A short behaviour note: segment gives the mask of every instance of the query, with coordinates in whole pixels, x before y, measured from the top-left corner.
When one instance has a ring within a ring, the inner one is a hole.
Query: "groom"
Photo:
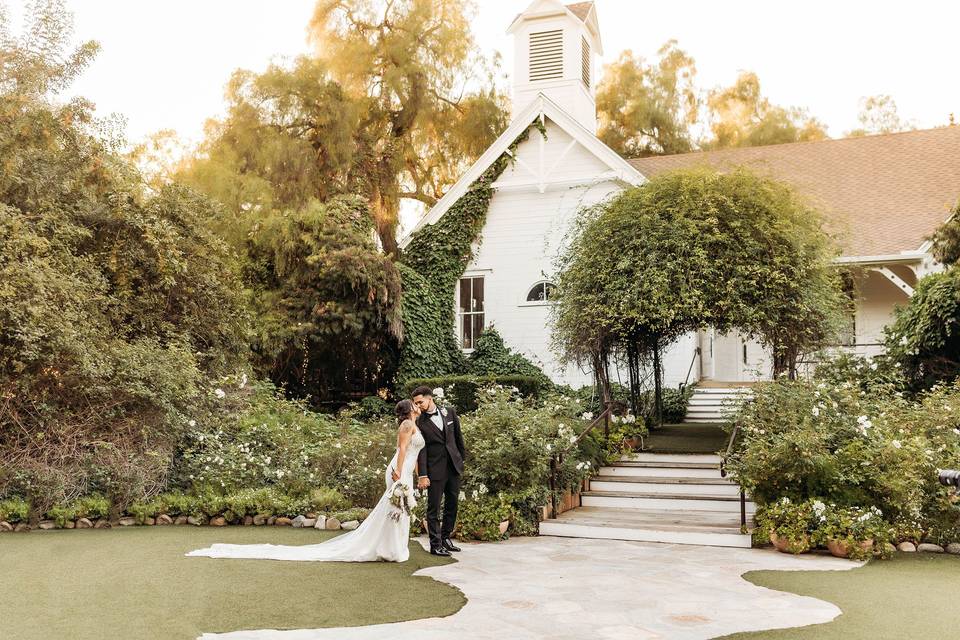
[[[463,463],[466,456],[459,418],[452,407],[436,407],[432,389],[424,385],[413,390],[412,399],[422,412],[417,421],[417,425],[426,442],[418,457],[418,488],[428,490],[427,518],[430,541],[430,554],[449,557],[452,552],[460,551],[450,539],[455,527]],[[444,503],[442,525],[439,518],[441,497]]]

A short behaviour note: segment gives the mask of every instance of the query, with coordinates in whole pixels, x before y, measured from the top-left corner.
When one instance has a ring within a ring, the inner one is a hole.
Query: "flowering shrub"
[[[864,509],[877,508],[888,522],[900,529],[921,530],[927,537],[948,537],[960,530],[960,516],[945,488],[936,483],[937,469],[957,466],[960,461],[960,386],[938,387],[916,398],[907,398],[876,369],[862,363],[846,369],[857,372],[849,376],[837,375],[838,367],[827,371],[832,380],[798,381],[780,380],[755,387],[753,402],[746,404],[735,418],[742,436],[726,467],[758,503],[769,505],[785,497],[798,504],[816,498],[837,506]],[[867,366],[869,375],[856,370]]]
[[[875,507],[845,507],[815,499],[795,503],[785,496],[778,501],[764,506],[759,510],[756,517],[757,525],[754,536],[765,542],[767,538],[774,539],[791,553],[802,553],[816,546],[841,545],[845,555],[858,559],[863,559],[875,554],[886,555],[884,544],[891,536],[891,526],[883,519],[881,511]]]
[[[268,383],[254,383],[248,388],[224,385],[214,397],[221,410],[190,421],[191,430],[185,439],[177,465],[178,485],[197,494],[208,492],[231,493],[244,489],[275,487],[289,495],[307,495],[311,490],[324,486],[336,487],[350,501],[361,506],[372,506],[383,492],[383,472],[395,447],[396,427],[391,419],[365,424],[347,417],[340,419],[310,411],[301,403],[284,399]]]

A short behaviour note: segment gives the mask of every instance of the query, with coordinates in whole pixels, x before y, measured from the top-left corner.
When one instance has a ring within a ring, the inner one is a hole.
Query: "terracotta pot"
[[[508,519],[499,523],[499,530],[501,535],[505,534],[508,528],[510,523]]]
[[[642,446],[642,440],[639,436],[630,437],[624,438],[623,442],[625,446],[631,449],[637,449]]]
[[[810,547],[809,536],[805,534],[803,538],[802,550],[798,551],[794,551],[790,549],[790,542],[786,539],[779,538],[775,532],[771,532],[769,537],[771,542],[777,550],[783,553],[799,554],[808,552]]]
[[[831,554],[837,557],[844,558],[848,558],[850,551],[850,547],[847,542],[839,540],[828,540],[826,545]],[[860,548],[865,551],[872,549],[874,542],[872,538],[859,543]]]

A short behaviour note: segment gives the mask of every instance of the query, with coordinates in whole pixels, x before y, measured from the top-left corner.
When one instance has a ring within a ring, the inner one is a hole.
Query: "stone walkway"
[[[859,563],[822,556],[790,556],[772,551],[597,540],[542,537],[513,539],[500,544],[464,544],[457,563],[424,569],[418,573],[459,587],[469,602],[453,616],[362,627],[292,630],[261,630],[202,635],[202,640],[371,640],[512,639],[580,640],[584,638],[614,639],[707,639],[735,632],[808,625],[830,621],[842,612],[834,605],[821,600],[760,588],[740,578],[744,572],[762,569],[791,570],[845,570],[859,567]]]

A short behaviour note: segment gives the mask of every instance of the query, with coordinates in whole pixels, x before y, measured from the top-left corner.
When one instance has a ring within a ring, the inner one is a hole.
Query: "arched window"
[[[545,303],[551,301],[555,290],[555,285],[552,283],[545,280],[534,285],[529,291],[526,298],[526,302],[531,303]]]

